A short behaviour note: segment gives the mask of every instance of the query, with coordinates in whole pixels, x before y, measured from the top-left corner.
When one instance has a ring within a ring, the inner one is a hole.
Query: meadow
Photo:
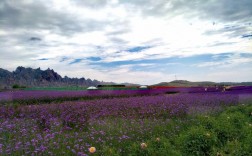
[[[242,155],[246,156],[252,154],[252,87],[246,87],[233,87],[228,91],[222,92],[222,90],[215,88],[208,88],[207,92],[204,87],[178,88],[155,89],[147,90],[126,90],[106,91],[102,90],[90,91],[26,91],[0,92],[0,155],[77,155],[81,156],[90,155],[98,156],[103,155],[117,156],[124,155],[138,156],[147,155],[151,156],[196,155],[216,155],[220,156],[229,155]]]

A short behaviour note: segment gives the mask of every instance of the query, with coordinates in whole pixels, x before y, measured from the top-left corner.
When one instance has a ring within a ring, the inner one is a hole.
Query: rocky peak
[[[21,66],[18,66],[15,71],[15,73],[21,73],[21,72],[26,70],[26,68]]]
[[[63,78],[61,76],[52,70],[51,71],[48,67],[48,69],[42,72],[41,75],[42,73],[42,78],[46,79],[48,81],[55,81],[60,80]]]
[[[11,75],[12,73],[7,70],[0,68],[0,78],[3,77],[1,78],[6,77],[7,77]]]
[[[0,68],[0,86],[8,87],[12,87],[12,85],[17,84],[21,86],[34,87],[58,86],[95,86],[100,84],[100,82],[96,80],[86,79],[83,77],[79,79],[80,78],[70,78],[66,76],[63,78],[56,72],[52,69],[48,68],[47,70],[42,70],[39,68],[35,69],[22,67],[23,66],[18,66],[15,71],[11,72],[8,71]]]

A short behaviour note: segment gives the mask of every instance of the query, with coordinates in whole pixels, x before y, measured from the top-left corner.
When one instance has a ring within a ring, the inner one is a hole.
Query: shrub
[[[16,89],[20,87],[18,84],[15,84],[11,87],[14,89]]]
[[[206,116],[200,115],[201,116],[197,116],[197,118],[196,118],[198,122],[197,124],[198,126],[202,126],[206,129],[211,131],[214,127],[215,118],[210,116]]]
[[[182,151],[183,155],[192,156],[206,156],[210,155],[213,150],[214,146],[216,145],[217,139],[215,135],[215,134],[210,131],[207,130],[201,126],[199,127],[193,127],[188,131],[181,134],[178,140]]]
[[[216,155],[228,155],[237,156],[241,156],[243,155],[241,142],[237,141],[239,140],[236,140],[232,141],[228,141],[225,145],[225,146],[219,149],[217,149],[212,153],[216,153]]]
[[[246,116],[239,111],[239,109],[238,108],[236,112],[232,111],[232,113],[228,111],[224,112],[218,117],[217,118],[214,127],[214,131],[216,132],[218,140],[219,145],[224,147],[227,142],[228,141],[233,141],[239,139],[245,138],[247,134],[243,133],[242,134],[243,129],[246,124],[247,120]]]
[[[244,155],[248,155],[252,153],[252,129],[251,131],[252,128],[250,127],[250,134],[248,135],[247,136],[243,143],[243,151]]]

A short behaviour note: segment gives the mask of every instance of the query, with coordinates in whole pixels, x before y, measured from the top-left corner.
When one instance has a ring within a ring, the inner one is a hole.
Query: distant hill
[[[209,81],[193,82],[185,80],[173,80],[175,81],[167,82],[162,82],[157,84],[151,85],[154,86],[179,86],[183,87],[200,86],[207,86],[224,85],[234,85],[238,86],[236,85],[252,86],[252,82],[217,82],[219,83]]]
[[[115,84],[117,83],[109,82],[105,82],[96,80],[92,80],[88,78],[86,80],[83,76],[83,78],[70,78],[66,76],[62,77],[56,72],[52,69],[42,70],[39,68],[35,69],[22,67],[23,66],[18,66],[15,71],[11,72],[7,70],[0,68],[0,89],[9,88],[16,84],[20,86],[33,87],[47,87],[54,86],[52,87],[75,86],[79,86],[83,87],[90,86],[96,86],[100,84]]]
[[[140,84],[129,83],[125,82],[126,83],[120,83],[121,85],[130,86],[140,86]]]

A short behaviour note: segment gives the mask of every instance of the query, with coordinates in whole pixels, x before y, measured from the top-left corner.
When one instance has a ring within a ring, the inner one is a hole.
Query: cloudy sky
[[[63,76],[76,77],[82,77],[106,81],[148,84],[171,81],[176,78],[193,81],[213,81],[217,82],[228,81],[252,81],[252,0],[247,0],[0,0],[0,67],[12,71],[18,66],[46,69],[51,68]]]

